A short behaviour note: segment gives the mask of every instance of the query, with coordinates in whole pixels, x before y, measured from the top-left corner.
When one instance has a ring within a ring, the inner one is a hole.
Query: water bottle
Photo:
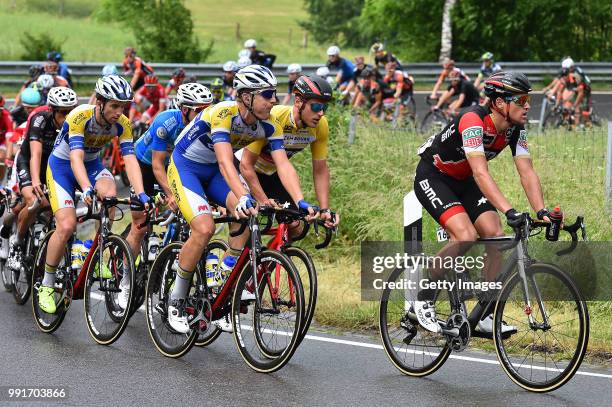
[[[81,258],[83,262],[84,262],[88,255],[90,250],[93,245],[93,240],[89,239],[88,239],[84,241],[83,244],[81,252]]]
[[[549,218],[551,222],[547,225],[546,230],[546,239],[549,241],[557,241],[558,239],[562,221],[563,217],[563,213],[558,205],[554,210],[549,213]]]
[[[205,267],[207,284],[208,287],[216,287],[220,285],[220,279],[216,278],[218,272],[219,264],[219,260],[218,256],[213,253],[209,253],[206,259],[206,263]]]
[[[81,256],[82,251],[84,250],[83,243],[81,240],[76,239],[73,243],[71,249],[71,268],[77,271],[81,268],[83,264],[83,260]]]
[[[220,281],[224,282],[231,273],[238,259],[234,256],[228,255],[223,259],[220,269],[221,278],[222,280]]]
[[[155,234],[151,234],[148,241],[148,261],[154,261],[158,253],[161,242],[160,238]]]

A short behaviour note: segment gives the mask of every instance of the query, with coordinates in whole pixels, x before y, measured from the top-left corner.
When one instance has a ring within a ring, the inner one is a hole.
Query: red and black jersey
[[[498,132],[492,120],[490,107],[480,106],[473,106],[463,110],[458,116],[439,133],[433,136],[419,148],[418,153],[422,159],[431,163],[441,172],[459,180],[466,179],[472,175],[472,171],[466,157],[470,155],[484,155],[488,161],[496,157],[506,146],[510,146],[513,157],[530,157],[527,142],[526,131],[523,126],[515,125],[502,132]]]
[[[43,159],[46,159],[51,153],[53,149],[55,141],[60,129],[56,127],[53,112],[49,106],[40,106],[33,111],[29,116],[24,134],[25,135],[20,154],[25,157],[30,157],[30,152],[29,141],[39,141],[42,145],[42,151]]]

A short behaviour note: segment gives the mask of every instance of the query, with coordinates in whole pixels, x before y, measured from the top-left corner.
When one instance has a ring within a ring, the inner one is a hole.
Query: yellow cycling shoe
[[[113,278],[113,274],[112,273],[106,264],[103,264],[102,269],[103,267],[102,274],[102,278],[105,279],[109,279]],[[99,262],[96,262],[94,272],[94,277],[98,277]]]
[[[50,314],[54,314],[56,311],[56,306],[54,296],[55,291],[54,288],[43,286],[41,286],[38,291],[38,301],[40,309],[44,312]]]

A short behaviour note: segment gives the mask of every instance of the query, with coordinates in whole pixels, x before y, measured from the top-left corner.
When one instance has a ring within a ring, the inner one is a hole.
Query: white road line
[[[384,350],[383,345],[348,340],[325,337],[307,334],[304,339],[322,342],[333,343],[351,346],[381,350]],[[449,357],[452,359],[486,364],[499,365],[499,361],[490,359],[471,357],[451,354]],[[579,370],[575,373],[578,375],[612,379],[612,375],[599,373],[587,372]],[[559,369],[547,368],[536,366],[532,366],[532,368],[537,370],[560,371]],[[104,296],[94,293],[91,296],[99,300],[104,300]],[[420,354],[421,352],[407,350],[403,350],[403,352]],[[139,311],[145,312],[144,305],[139,308]],[[277,332],[278,334],[285,335],[289,335],[287,332]],[[250,327],[244,327],[247,329]],[[529,367],[527,364],[525,367]]]

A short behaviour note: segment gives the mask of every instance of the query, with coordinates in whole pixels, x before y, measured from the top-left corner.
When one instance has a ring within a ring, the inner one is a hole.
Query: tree
[[[365,0],[345,0],[341,1],[329,0],[304,0],[305,7],[309,15],[308,21],[298,21],[298,24],[310,32],[319,43],[335,43],[340,45],[357,46],[361,46],[368,45],[361,33],[359,25],[359,17]]]
[[[96,14],[97,18],[109,21],[120,21],[130,27],[134,34],[140,54],[149,60],[164,62],[203,62],[210,55],[214,43],[213,39],[203,50],[193,31],[193,23],[190,12],[184,5],[182,0],[104,0]]]
[[[452,49],[452,31],[451,16],[452,10],[455,4],[456,0],[445,0],[443,11],[442,23],[441,44],[439,59],[440,63],[446,58],[450,58]]]

